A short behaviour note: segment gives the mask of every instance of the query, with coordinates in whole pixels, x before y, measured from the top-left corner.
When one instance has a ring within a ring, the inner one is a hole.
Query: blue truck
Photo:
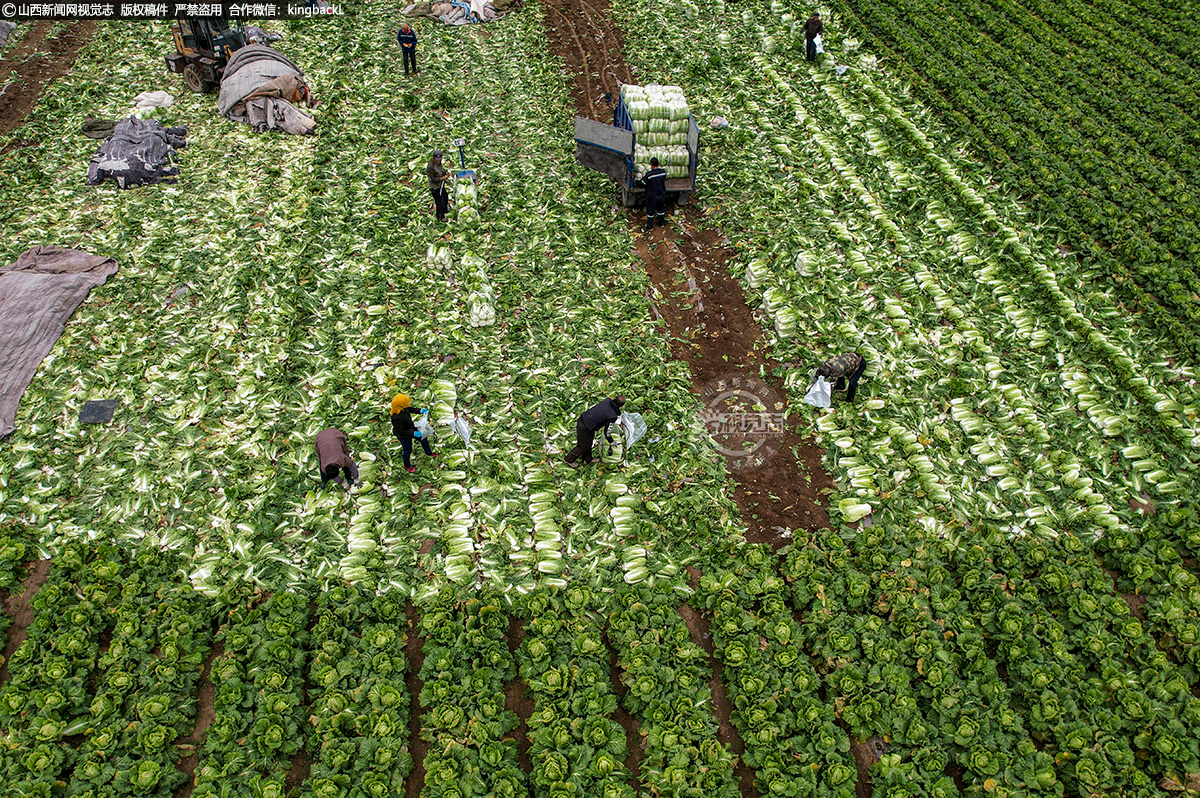
[[[575,117],[574,128],[577,161],[584,166],[607,175],[620,185],[622,204],[628,208],[636,205],[644,189],[636,185],[634,155],[638,137],[622,96],[615,111],[611,125],[581,117]],[[666,186],[669,196],[674,193],[677,205],[685,205],[694,191],[698,162],[699,127],[689,114],[687,138],[688,163],[686,177],[668,178]]]

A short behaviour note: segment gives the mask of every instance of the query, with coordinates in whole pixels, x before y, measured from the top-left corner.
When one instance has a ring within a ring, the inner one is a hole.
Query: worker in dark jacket
[[[419,440],[426,455],[435,458],[439,456],[433,452],[429,442],[416,427],[412,414],[414,410],[411,406],[409,397],[404,394],[398,394],[391,400],[391,419],[393,432],[400,441],[402,445],[404,467],[410,473],[416,472],[411,463],[412,446],[414,438]],[[422,415],[428,415],[428,409],[418,409],[417,412]]]
[[[656,221],[659,227],[665,226],[666,181],[667,177],[666,171],[661,168],[657,158],[652,158],[650,163],[651,168],[641,179],[637,181],[638,185],[645,188],[645,197],[647,213],[647,219],[646,232],[651,232]]]
[[[358,470],[350,454],[345,434],[334,428],[327,428],[318,433],[315,440],[315,448],[319,463],[319,467],[323,488],[330,479],[347,488],[347,481],[356,486],[360,485]]]
[[[817,53],[815,39],[823,32],[823,24],[820,18],[819,12],[814,11],[813,15],[808,19],[803,27],[806,41],[806,60],[815,62]]]
[[[834,391],[847,391],[847,400],[853,402],[859,380],[865,370],[866,364],[865,358],[857,353],[845,353],[830,359],[823,363],[816,371],[816,377],[823,377],[831,383]]]
[[[621,415],[621,409],[626,400],[623,395],[615,398],[605,399],[590,408],[579,417],[576,427],[576,445],[564,458],[567,465],[578,470],[581,460],[584,465],[593,463],[592,451],[595,433],[603,428],[606,441],[612,442],[610,427]]]
[[[403,23],[400,28],[397,35],[397,39],[402,51],[403,62],[404,70],[407,76],[410,72],[410,63],[412,74],[419,74],[416,61],[416,55],[417,35],[407,23]]]
[[[448,192],[445,184],[450,172],[443,165],[443,153],[439,150],[434,150],[430,160],[427,164],[426,171],[429,184],[429,188],[435,202],[436,214],[438,222],[444,222],[448,213],[449,201]]]

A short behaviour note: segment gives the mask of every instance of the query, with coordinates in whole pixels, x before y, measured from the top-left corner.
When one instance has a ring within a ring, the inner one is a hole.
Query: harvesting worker
[[[419,74],[416,61],[416,55],[417,35],[407,23],[403,23],[400,28],[397,35],[397,39],[402,51],[403,64],[405,75],[410,74],[410,63],[412,74]]]
[[[650,162],[651,168],[636,184],[645,188],[645,197],[647,214],[646,233],[652,232],[656,221],[659,227],[665,226],[666,181],[667,177],[666,171],[661,168],[658,158],[652,158]]]
[[[859,353],[844,353],[826,361],[819,366],[816,372],[816,377],[823,377],[832,384],[832,391],[847,391],[847,401],[853,402],[858,384],[866,366],[866,359]]]
[[[620,416],[626,399],[623,395],[618,397],[605,399],[591,407],[578,418],[576,428],[576,446],[564,456],[565,463],[570,467],[576,469],[580,467],[580,459],[584,465],[593,463],[592,451],[595,433],[603,428],[606,441],[612,442],[610,431],[611,426]]]
[[[808,19],[803,27],[806,41],[806,60],[815,62],[817,53],[815,39],[823,32],[823,24],[819,12],[814,11],[812,16]]]
[[[319,469],[323,487],[332,479],[346,489],[351,483],[356,487],[361,485],[358,470],[350,454],[345,434],[334,428],[327,428],[318,433],[315,440],[315,448],[319,463]]]
[[[411,465],[411,455],[414,438],[419,440],[426,455],[433,458],[439,456],[434,453],[428,440],[417,427],[412,416],[414,410],[411,406],[410,399],[407,395],[401,393],[394,396],[391,402],[391,411],[390,415],[393,432],[401,443],[402,447],[404,467],[410,473],[415,472],[415,468]],[[429,409],[416,409],[420,415],[428,415]]]
[[[444,222],[448,213],[449,201],[448,191],[445,184],[450,172],[443,165],[443,153],[439,150],[434,150],[426,168],[430,191],[435,202],[437,221]]]

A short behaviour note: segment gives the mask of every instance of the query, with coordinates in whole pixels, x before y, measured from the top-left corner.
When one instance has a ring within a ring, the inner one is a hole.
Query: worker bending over
[[[832,384],[832,391],[847,391],[847,400],[853,402],[859,380],[865,370],[866,364],[865,358],[857,353],[844,353],[828,360],[819,366],[816,372],[816,377],[823,377]]]
[[[345,434],[334,428],[327,428],[318,433],[315,440],[315,448],[319,463],[319,468],[323,487],[332,479],[343,487],[349,488],[347,481],[357,487],[361,484],[357,467],[350,454]]]
[[[593,462],[592,455],[594,436],[597,431],[603,428],[606,441],[612,442],[610,427],[620,416],[626,399],[623,395],[603,400],[590,408],[579,417],[576,427],[576,446],[566,454],[564,460],[569,467],[576,469],[580,467],[580,459],[585,466]]]

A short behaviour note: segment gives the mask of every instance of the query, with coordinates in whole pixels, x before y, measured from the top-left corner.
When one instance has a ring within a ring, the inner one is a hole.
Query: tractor
[[[186,87],[197,93],[212,92],[219,84],[224,70],[232,53],[247,45],[247,38],[240,24],[234,29],[225,19],[217,18],[208,19],[195,18],[176,20],[171,27],[177,52],[166,56],[166,63],[170,72],[181,74]]]

